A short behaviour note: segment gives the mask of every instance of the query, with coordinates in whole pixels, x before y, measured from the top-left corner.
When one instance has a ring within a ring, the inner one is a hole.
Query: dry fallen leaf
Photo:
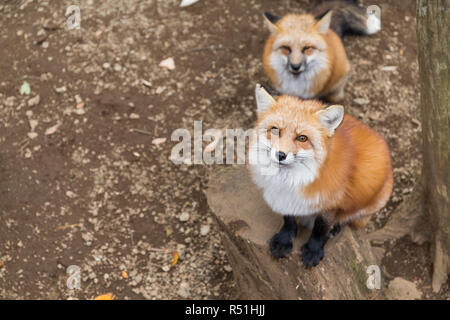
[[[186,7],[195,3],[199,1],[200,0],[182,0],[180,6],[181,7]]]
[[[0,259],[0,268],[2,268],[3,267],[3,263]]]
[[[84,105],[86,105],[82,102],[81,102],[76,105],[76,109],[80,109],[84,108]]]
[[[122,270],[122,274],[121,272],[122,278],[127,279],[128,279],[129,275],[128,277],[128,274],[126,270]]]
[[[96,300],[113,300],[115,299],[115,295],[112,293],[105,293],[107,294],[100,295],[93,299]]]
[[[45,131],[45,135],[50,135],[55,133],[61,125],[63,123],[59,122],[53,126],[49,128]]]
[[[159,145],[163,143],[168,139],[165,138],[155,138],[157,139],[153,139],[152,144],[157,145]]]
[[[172,252],[173,258],[171,262],[171,266],[175,266],[177,263],[179,258],[179,254],[177,252],[173,252],[173,254]]]
[[[173,229],[168,226],[165,227],[166,236],[168,237],[173,234]]]
[[[175,63],[173,58],[168,58],[164,60],[159,64],[160,67],[165,68],[169,70],[174,70],[175,68]]]
[[[153,87],[152,86],[151,82],[148,81],[143,79],[142,81],[141,79],[142,84],[147,87],[149,88]]]

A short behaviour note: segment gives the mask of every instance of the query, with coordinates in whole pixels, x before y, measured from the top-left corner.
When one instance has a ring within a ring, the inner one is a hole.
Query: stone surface
[[[393,279],[395,280],[390,281],[387,291],[387,295],[389,299],[398,300],[410,300],[421,299],[422,295],[422,292],[418,290],[414,283],[399,277]]]

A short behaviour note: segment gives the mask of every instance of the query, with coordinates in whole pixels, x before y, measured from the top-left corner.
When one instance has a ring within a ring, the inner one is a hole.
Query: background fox
[[[374,15],[367,16],[365,9],[358,6],[356,1],[346,0],[338,1],[325,1],[314,10],[315,15],[309,14],[288,14],[281,18],[268,13],[264,13],[265,21],[271,32],[264,49],[263,61],[265,70],[270,79],[279,92],[300,97],[305,99],[316,98],[324,99],[331,102],[336,102],[343,99],[345,85],[350,66],[340,37],[348,33],[363,34],[367,35],[375,33],[380,30],[380,20]]]
[[[381,209],[387,202],[392,192],[393,178],[389,149],[384,139],[376,132],[350,115],[344,115],[344,107],[337,105],[326,107],[318,101],[301,99],[285,95],[274,98],[262,86],[256,85],[256,94],[258,120],[250,144],[249,158],[254,182],[262,189],[264,198],[273,211],[284,216],[284,226],[270,241],[270,248],[273,256],[280,258],[292,251],[292,244],[297,232],[296,216],[300,216],[300,223],[309,225],[312,229],[312,234],[308,242],[302,247],[302,261],[307,266],[316,266],[324,255],[323,247],[328,239],[339,231],[342,224],[350,223],[353,227],[364,227],[372,214]]]

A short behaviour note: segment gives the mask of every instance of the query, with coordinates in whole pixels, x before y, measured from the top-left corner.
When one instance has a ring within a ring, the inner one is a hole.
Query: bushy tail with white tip
[[[331,10],[332,12],[332,19],[330,27],[342,38],[345,34],[371,35],[377,32],[381,29],[381,22],[379,16],[374,12],[372,12],[366,8],[361,7],[356,0],[326,0],[314,9],[314,14],[317,20],[318,20]]]

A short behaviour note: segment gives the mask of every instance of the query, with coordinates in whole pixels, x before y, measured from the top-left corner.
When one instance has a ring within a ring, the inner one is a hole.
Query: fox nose
[[[277,157],[280,162],[285,160],[287,157],[287,156],[284,152],[280,151],[276,154]]]
[[[291,63],[291,69],[294,71],[299,71],[301,67],[301,63],[297,64],[295,64]]]

